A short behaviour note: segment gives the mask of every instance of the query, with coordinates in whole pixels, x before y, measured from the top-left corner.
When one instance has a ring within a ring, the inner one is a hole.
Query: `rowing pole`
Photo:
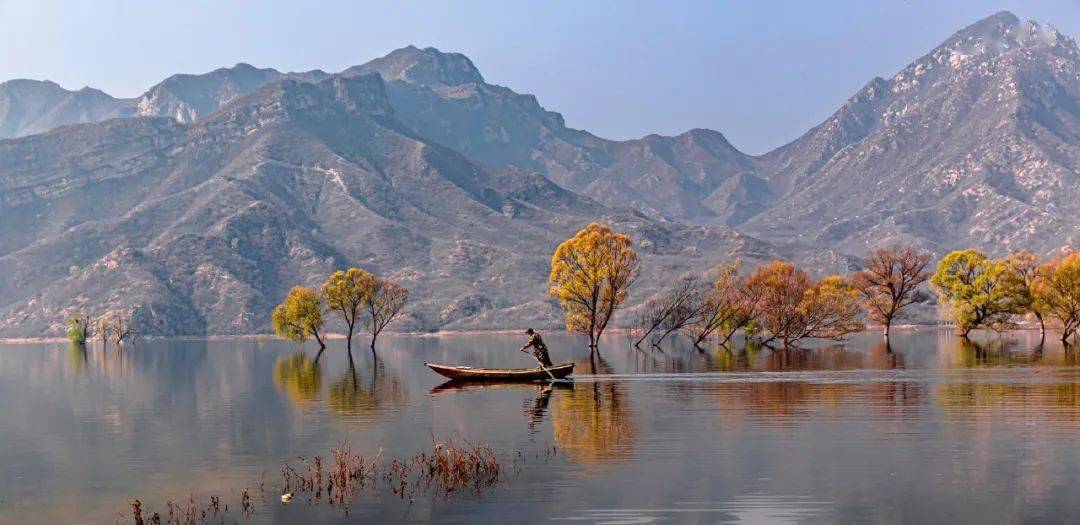
[[[559,379],[554,376],[544,365],[540,358],[534,354],[531,354],[523,348],[519,351],[531,355],[537,360],[539,367],[547,373],[551,379],[552,383],[559,382],[565,382],[569,383],[571,381],[564,379]]]

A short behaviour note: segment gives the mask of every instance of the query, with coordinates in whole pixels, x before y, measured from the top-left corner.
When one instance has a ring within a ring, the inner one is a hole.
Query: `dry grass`
[[[297,466],[286,464],[281,468],[282,484],[271,489],[279,496],[287,494],[293,503],[305,502],[310,505],[324,503],[340,510],[347,515],[351,512],[351,505],[361,492],[387,490],[403,499],[411,501],[420,496],[429,496],[436,499],[446,499],[460,495],[481,496],[484,491],[500,481],[504,469],[493,449],[486,445],[465,444],[460,446],[451,440],[440,442],[433,437],[432,452],[420,452],[406,459],[393,458],[387,463],[382,462],[382,451],[368,458],[353,452],[347,444],[331,449],[331,457],[325,464],[321,454],[309,459],[301,457]],[[164,515],[146,510],[139,498],[129,501],[130,514],[121,513],[117,522],[138,525],[203,525],[209,523],[223,523],[230,508],[217,496],[210,496],[206,504],[199,504],[191,494],[182,505],[169,500],[165,504]],[[248,489],[241,491],[239,506],[241,517],[250,517],[256,509]],[[263,478],[259,486],[262,503],[267,505],[267,492]],[[514,474],[519,471],[520,453],[512,461]]]

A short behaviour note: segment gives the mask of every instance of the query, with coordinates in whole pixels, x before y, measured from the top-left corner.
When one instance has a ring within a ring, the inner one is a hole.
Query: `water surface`
[[[252,523],[393,521],[476,522],[720,523],[733,522],[1069,521],[1080,514],[1080,387],[1080,360],[1054,342],[1041,347],[1030,332],[980,338],[968,345],[946,331],[900,332],[889,347],[867,333],[845,343],[784,352],[752,347],[701,352],[680,344],[640,352],[613,334],[593,357],[576,337],[546,333],[555,361],[577,362],[574,385],[559,388],[519,385],[455,388],[422,366],[425,361],[483,366],[532,366],[516,349],[523,340],[513,335],[387,336],[377,359],[366,349],[356,351],[352,368],[339,340],[316,361],[314,348],[256,339],[142,341],[134,348],[90,346],[84,351],[61,344],[0,344],[0,523],[115,522],[131,497],[157,509],[165,500],[217,494],[234,501],[242,489],[278,481],[281,465],[349,441],[355,451],[401,458],[430,448],[433,436],[488,444],[518,467],[482,497],[420,498],[410,504],[388,493],[366,493],[353,505],[351,517],[327,507],[257,501]]]

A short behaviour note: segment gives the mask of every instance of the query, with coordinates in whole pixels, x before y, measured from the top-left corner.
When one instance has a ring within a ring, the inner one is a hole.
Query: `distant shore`
[[[421,332],[407,331],[387,333],[397,336],[435,337],[446,337],[475,334],[520,334],[524,328],[486,330],[442,330],[434,332]],[[275,339],[274,334],[259,334],[201,335],[145,336],[139,338],[145,340],[185,340],[189,339],[208,340],[267,339]],[[69,341],[64,337],[32,337],[30,338],[0,338],[0,344],[22,344],[65,343]],[[953,325],[928,325],[906,324],[893,326],[893,330],[953,330]],[[327,333],[323,338],[339,340],[346,338],[344,333]],[[875,333],[881,330],[880,326],[869,325],[862,333]],[[1012,331],[1038,330],[1036,325],[1023,325]],[[608,333],[624,333],[628,330],[623,328],[611,329]]]

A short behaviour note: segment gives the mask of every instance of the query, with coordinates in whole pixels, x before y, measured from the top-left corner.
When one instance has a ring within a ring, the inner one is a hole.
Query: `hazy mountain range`
[[[966,28],[889,79],[874,78],[830,118],[793,142],[759,157],[742,154],[717,131],[697,129],[678,135],[614,141],[566,127],[561,115],[543,108],[535,97],[487,83],[468,57],[410,46],[339,73],[283,73],[242,64],[201,75],[173,75],[135,99],[116,99],[94,89],[67,91],[50,82],[19,80],[0,83],[0,138],[0,180],[0,317],[0,336],[56,334],[67,311],[95,312],[135,304],[148,332],[169,334],[244,333],[267,329],[268,312],[294,283],[315,284],[334,269],[353,264],[397,277],[413,290],[415,303],[405,327],[419,329],[558,325],[559,319],[546,295],[547,263],[555,244],[591,220],[603,219],[632,234],[643,253],[645,271],[635,296],[640,299],[666,277],[741,257],[751,264],[775,258],[793,259],[821,271],[847,271],[869,247],[900,240],[937,252],[971,245],[995,253],[1022,248],[1048,253],[1076,243],[1080,235],[1079,54],[1073,39],[1002,12]]]

